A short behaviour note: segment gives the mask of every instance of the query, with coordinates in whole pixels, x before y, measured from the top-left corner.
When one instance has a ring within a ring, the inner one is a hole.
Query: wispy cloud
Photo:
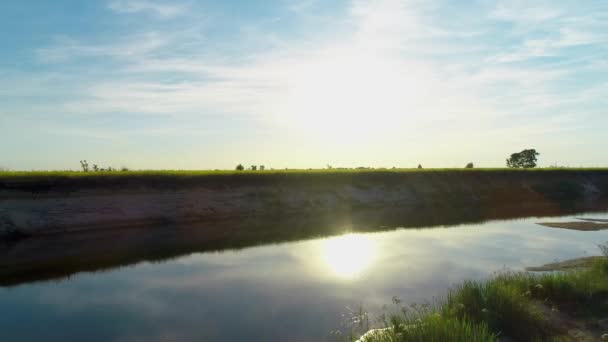
[[[91,117],[123,114],[143,118],[163,117],[190,123],[194,131],[207,124],[231,126],[240,119],[267,128],[294,144],[305,140],[307,148],[337,145],[335,155],[348,157],[353,145],[365,141],[386,155],[400,152],[389,146],[426,149],[430,137],[448,138],[457,150],[472,151],[481,140],[501,151],[539,138],[539,131],[548,135],[541,140],[546,144],[572,139],[572,135],[559,135],[571,127],[564,123],[576,122],[580,111],[593,112],[605,92],[606,84],[596,84],[597,74],[585,79],[579,75],[608,71],[602,46],[607,42],[605,22],[580,18],[601,18],[601,10],[591,14],[573,11],[559,3],[500,2],[495,6],[461,9],[441,1],[353,0],[325,27],[316,31],[307,12],[319,10],[321,2],[306,0],[287,4],[285,10],[298,18],[306,30],[291,34],[276,22],[270,24],[266,18],[222,26],[223,22],[208,23],[215,31],[206,31],[187,15],[179,22],[163,22],[162,28],[152,32],[148,19],[138,33],[93,39],[64,35],[37,49],[38,60],[46,67],[70,76],[68,83],[79,84],[66,89],[70,96],[58,97],[52,105],[54,111],[77,117],[86,113]],[[111,1],[109,7],[117,13],[147,12],[167,19],[185,13],[181,3],[133,1]]]
[[[589,2],[585,3],[551,2],[543,1],[531,3],[527,1],[500,1],[489,13],[488,19],[510,24],[510,29],[504,31],[508,38],[502,52],[493,57],[492,61],[500,63],[518,62],[530,60],[541,57],[567,57],[581,47],[592,46],[600,46],[608,41],[608,36],[604,33],[608,28],[605,18],[608,13],[608,7]]]
[[[163,18],[170,18],[184,13],[188,9],[185,5],[172,2],[163,1],[141,0],[113,0],[108,3],[108,8],[118,13],[136,13],[145,12],[153,14]]]
[[[66,37],[56,37],[54,43],[49,46],[37,49],[36,53],[38,58],[41,62],[50,63],[66,62],[76,58],[97,58],[101,57],[120,58],[127,58],[142,57],[146,54],[156,50],[168,43],[167,37],[155,32],[148,32],[143,34],[138,34],[134,36],[100,44],[89,43],[85,43]]]
[[[555,6],[555,1],[535,1],[534,3],[524,0],[502,0],[497,2],[496,6],[489,14],[490,18],[515,22],[522,24],[526,23],[530,24],[546,22],[557,18],[563,14],[563,10]]]
[[[498,62],[515,62],[527,60],[531,58],[559,56],[561,54],[563,54],[562,49],[571,48],[584,45],[596,44],[604,42],[606,38],[592,33],[580,31],[569,28],[561,28],[557,37],[553,38],[539,39],[529,39],[524,41],[522,45],[516,48],[515,51],[498,56],[494,59]]]
[[[437,7],[422,3],[412,3],[390,0],[374,1],[354,0],[348,12],[353,30],[342,35],[304,45],[298,42],[282,45],[280,50],[259,53],[238,64],[207,56],[200,50],[191,50],[189,56],[158,56],[152,52],[161,47],[170,50],[185,37],[172,36],[171,40],[154,34],[116,45],[87,45],[65,42],[41,54],[49,58],[102,55],[124,59],[119,68],[121,77],[102,81],[88,88],[84,99],[70,101],[65,108],[71,112],[118,112],[187,114],[274,117],[283,122],[300,124],[313,111],[317,117],[333,117],[336,122],[373,112],[381,113],[387,126],[398,127],[408,118],[435,120],[457,117],[461,120],[498,117],[505,115],[505,108],[515,108],[518,103],[528,112],[547,107],[554,98],[549,85],[564,76],[564,71],[497,65],[484,62],[483,54],[467,59],[442,60],[427,59],[426,55],[454,53],[463,47],[458,41],[441,40],[431,44],[423,43],[430,39],[459,36],[479,28],[470,27],[449,31],[438,24],[433,17]],[[518,51],[496,58],[497,62],[513,61],[558,52],[560,48],[591,42],[595,37],[563,28],[556,40],[531,40]],[[154,75],[182,75],[179,82],[157,79]],[[512,87],[510,98],[516,100],[509,106],[505,100],[504,87]],[[480,64],[475,68],[468,67],[476,57]]]

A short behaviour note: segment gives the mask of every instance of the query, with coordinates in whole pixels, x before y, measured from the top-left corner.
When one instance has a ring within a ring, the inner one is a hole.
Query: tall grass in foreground
[[[595,260],[588,268],[563,272],[552,272],[539,275],[512,272],[500,274],[485,282],[469,281],[449,290],[447,296],[434,307],[430,305],[403,307],[387,316],[383,315],[380,320],[382,328],[365,334],[360,338],[360,342],[443,341],[494,341],[503,336],[519,341],[534,341],[558,339],[565,333],[551,321],[547,313],[559,310],[572,318],[585,319],[607,314],[606,300],[608,299],[608,258]],[[604,256],[608,256],[608,244],[599,246]],[[399,305],[399,301],[394,299],[394,304]]]

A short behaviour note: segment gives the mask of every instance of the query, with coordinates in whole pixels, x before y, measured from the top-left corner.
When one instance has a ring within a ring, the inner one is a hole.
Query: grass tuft
[[[544,329],[543,315],[535,304],[530,301],[518,287],[509,282],[496,281],[480,282],[467,281],[459,287],[449,291],[446,302],[442,309],[444,315],[454,317],[460,320],[465,320],[480,324],[485,324],[493,331],[520,340],[524,340],[528,337],[540,337]]]

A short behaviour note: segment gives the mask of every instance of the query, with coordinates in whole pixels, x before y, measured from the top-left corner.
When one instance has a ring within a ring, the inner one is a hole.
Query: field
[[[399,181],[406,177],[433,177],[438,175],[455,177],[512,176],[541,175],[546,174],[567,176],[608,174],[608,168],[541,168],[529,169],[485,168],[467,169],[463,168],[411,169],[358,168],[354,169],[335,168],[333,169],[289,169],[256,171],[248,170],[241,171],[231,170],[148,170],[99,172],[63,171],[0,171],[0,188],[3,184],[18,183],[44,183],[89,185],[115,183],[121,184],[125,182],[159,183],[212,184],[267,184],[297,181],[330,182],[344,182],[372,180],[390,181]]]
[[[446,173],[454,173],[467,172],[471,173],[482,172],[516,173],[519,172],[582,172],[593,171],[608,172],[608,168],[603,167],[587,168],[531,168],[527,169],[509,168],[427,168],[420,169],[416,168],[373,168],[361,167],[359,168],[304,169],[284,169],[248,170],[239,171],[235,170],[148,170],[110,171],[86,172],[70,170],[26,171],[0,171],[0,177],[80,177],[103,176],[183,176],[187,177],[198,176],[227,175],[246,175],[257,174],[262,175],[305,174],[345,174],[386,173],[386,174],[439,172]]]

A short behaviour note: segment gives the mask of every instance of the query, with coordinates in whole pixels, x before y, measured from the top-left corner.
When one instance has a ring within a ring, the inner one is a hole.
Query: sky
[[[335,0],[224,0],[220,1],[172,0],[2,0],[0,4],[0,168],[19,170],[38,169],[79,169],[82,158],[99,165],[137,169],[232,169],[237,164],[263,164],[268,168],[381,167],[463,167],[470,161],[481,167],[502,167],[510,154],[530,147],[539,150],[541,166],[608,166],[608,3],[604,0],[551,1]]]

